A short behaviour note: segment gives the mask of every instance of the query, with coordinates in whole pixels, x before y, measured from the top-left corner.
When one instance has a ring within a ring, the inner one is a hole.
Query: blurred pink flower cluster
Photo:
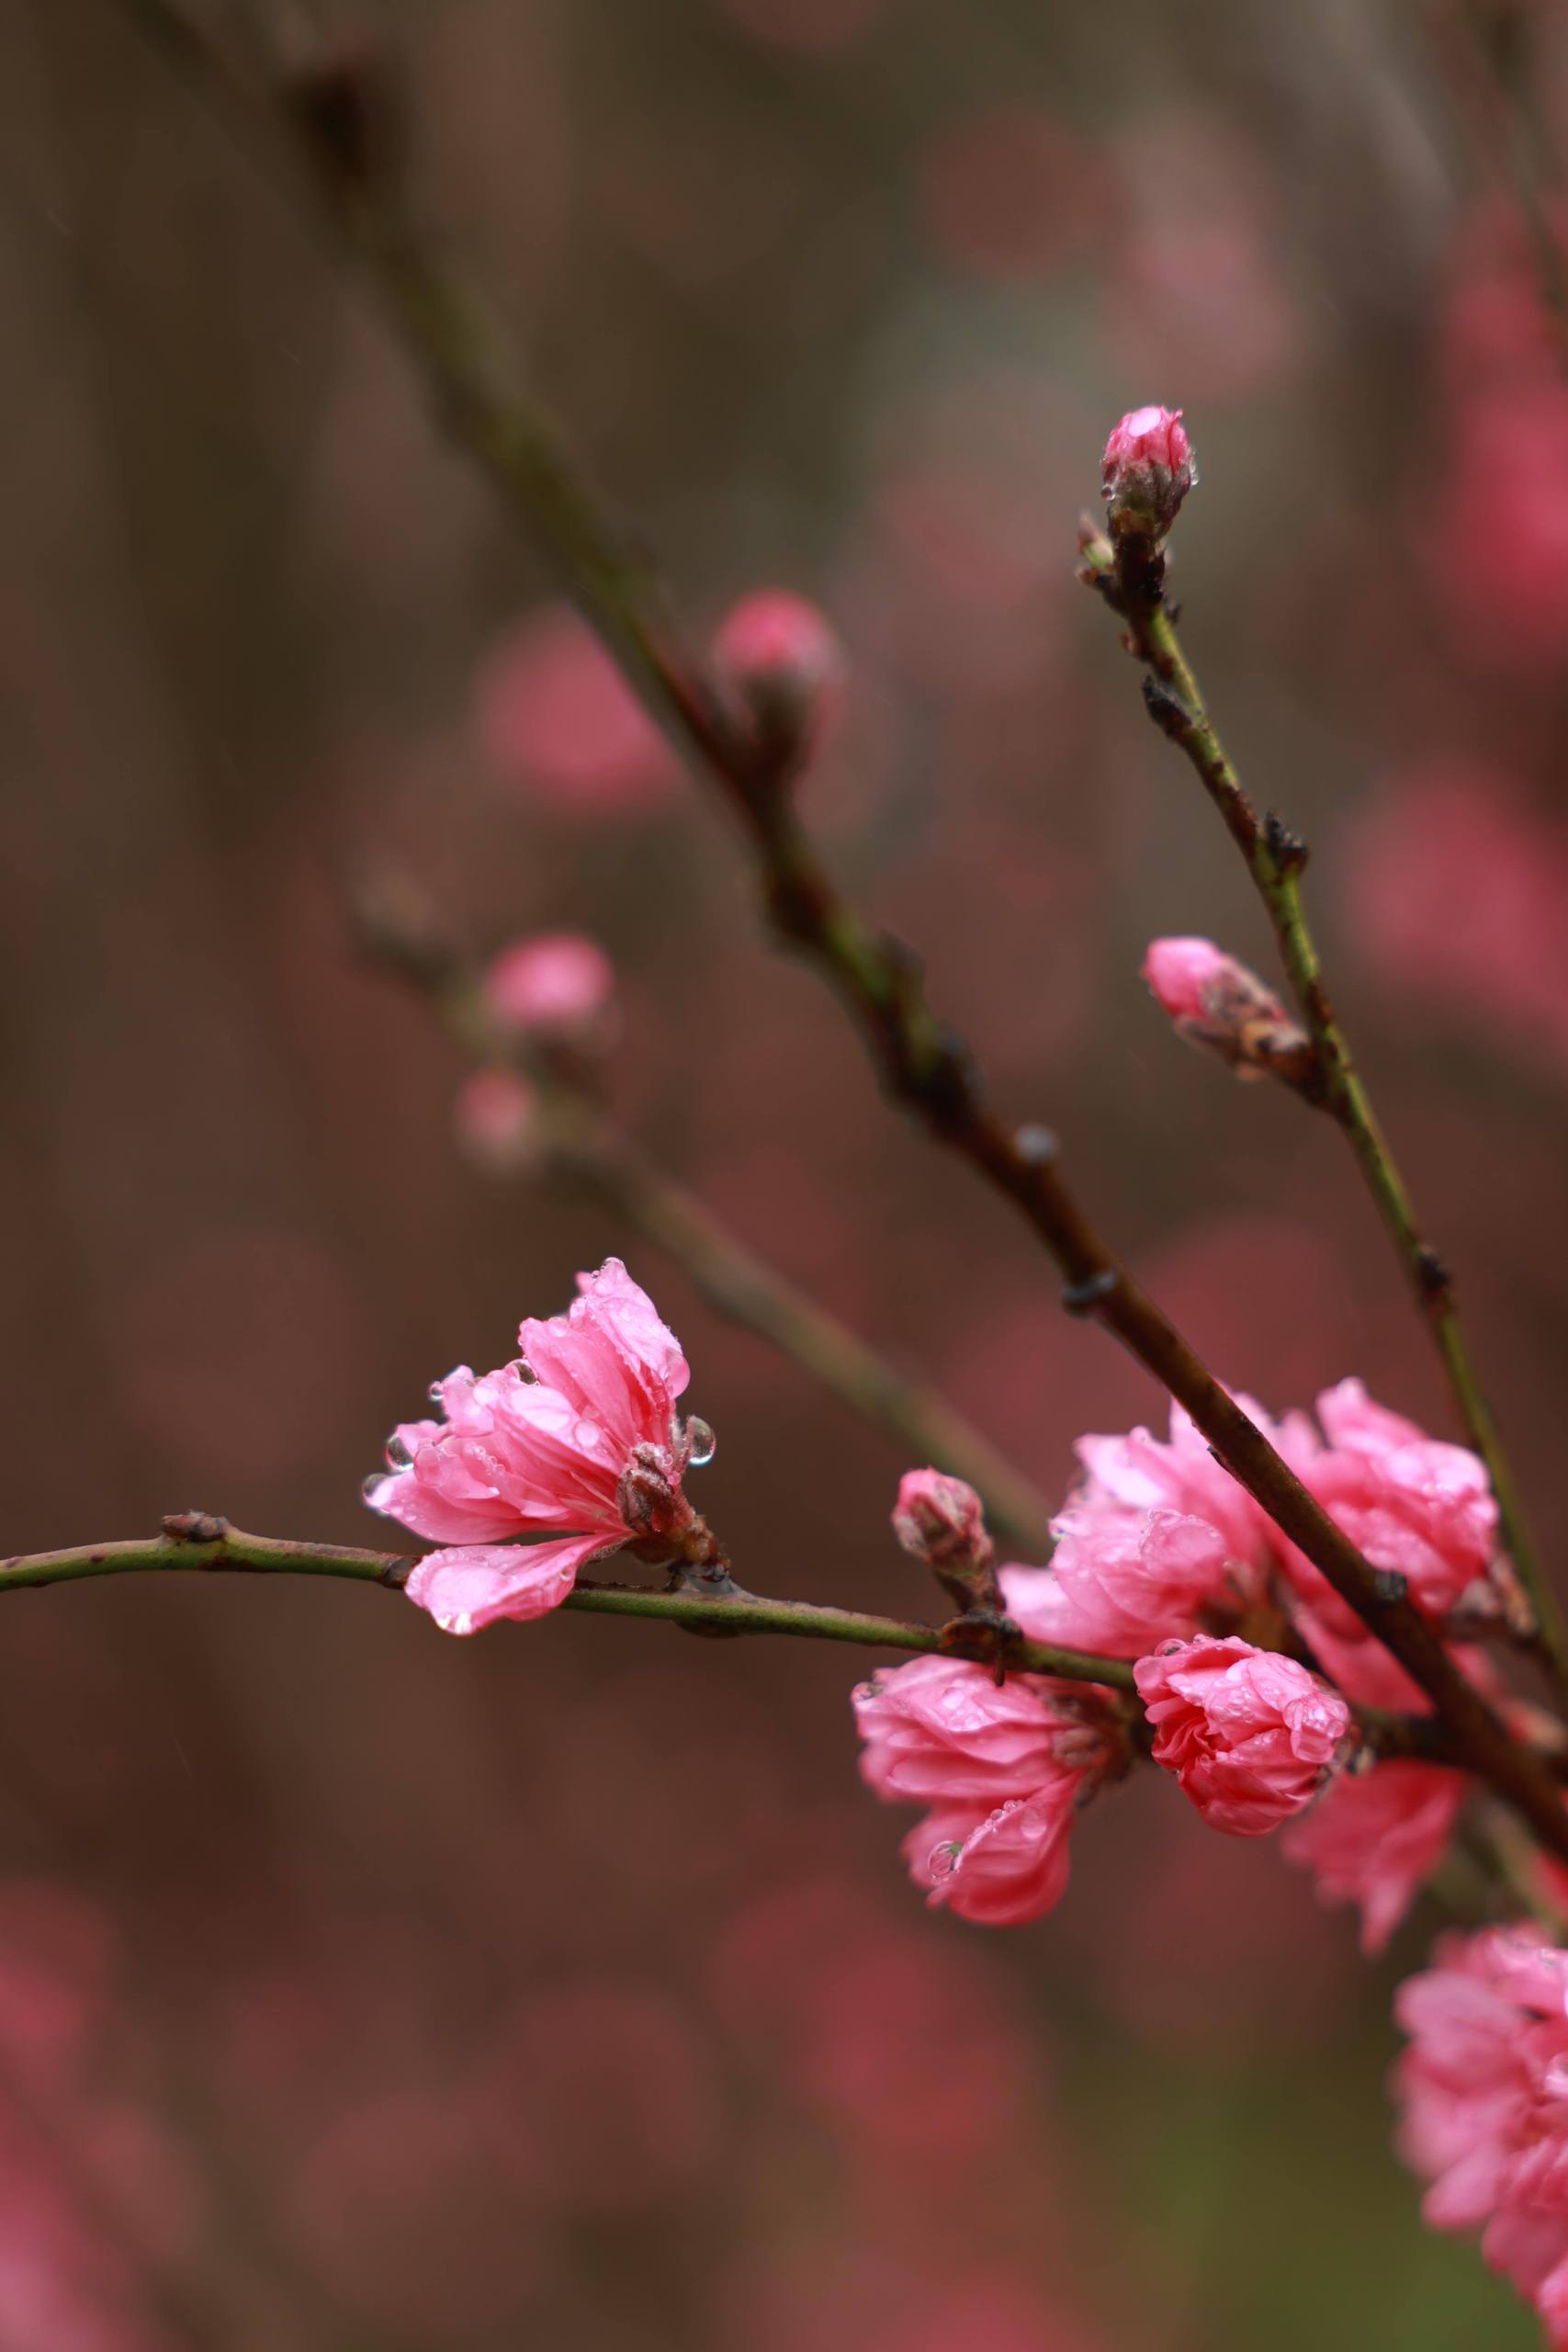
[[[1400,2146],[1407,2163],[1430,2183],[1422,2207],[1428,2224],[1442,2231],[1481,2232],[1483,2255],[1537,2308],[1554,2352],[1568,2348],[1568,1953],[1549,1942],[1541,1928],[1522,1925],[1440,1939],[1432,1967],[1402,1984],[1395,2008],[1409,2042],[1394,2072],[1393,2093],[1401,2110]]]

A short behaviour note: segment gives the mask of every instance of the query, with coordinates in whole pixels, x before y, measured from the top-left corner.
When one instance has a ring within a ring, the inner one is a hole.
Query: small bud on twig
[[[1111,435],[1104,452],[1102,487],[1107,504],[1107,523],[1113,538],[1136,537],[1158,541],[1169,532],[1186,495],[1198,481],[1196,462],[1179,413],[1153,404],[1124,414]]]
[[[1151,942],[1142,973],[1159,1004],[1187,1040],[1217,1054],[1242,1079],[1254,1080],[1268,1074],[1310,1093],[1316,1087],[1316,1059],[1307,1033],[1289,1017],[1280,1001],[1249,968],[1201,937],[1169,937]]]
[[[715,664],[752,723],[758,750],[773,775],[795,774],[817,751],[839,711],[845,669],[841,647],[823,615],[807,601],[787,591],[763,590],[748,595],[733,607],[718,630],[713,647]]]
[[[892,1518],[894,1532],[904,1551],[925,1562],[961,1611],[999,1610],[999,1598],[994,1572],[994,1546],[986,1527],[981,1499],[967,1483],[928,1467],[905,1473]]]

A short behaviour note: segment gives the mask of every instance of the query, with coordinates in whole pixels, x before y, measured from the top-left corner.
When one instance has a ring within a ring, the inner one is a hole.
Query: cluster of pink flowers
[[[1312,1873],[1325,1900],[1357,1904],[1368,1951],[1385,1945],[1445,1849],[1468,1787],[1462,1773],[1442,1766],[1397,1758],[1348,1772],[1355,1704],[1425,1712],[1424,1694],[1214,1457],[1186,1415],[1174,1408],[1167,1441],[1144,1429],[1079,1441],[1082,1480],[1057,1521],[1052,1566],[1002,1566],[998,1578],[1009,1614],[1026,1634],[1046,1644],[1129,1660],[1155,1738],[1153,1752],[1211,1825],[1234,1835],[1261,1835],[1289,1821],[1282,1850]],[[1488,1578],[1496,1555],[1496,1513],[1481,1462],[1378,1405],[1352,1379],[1319,1396],[1314,1417],[1294,1412],[1276,1421],[1245,1397],[1241,1403],[1374,1566],[1404,1577],[1416,1606],[1446,1631],[1459,1604],[1478,1617],[1495,1602]],[[951,1663],[943,1671],[969,1683],[969,1708],[984,1718],[992,1687],[982,1667]],[[918,1882],[931,1883],[927,1857],[943,1841],[917,1836],[908,1846]],[[881,1795],[944,1794],[940,1784],[917,1792],[876,1770],[868,1774]],[[1299,1636],[1328,1679],[1275,1645]],[[1461,1643],[1455,1652],[1474,1674],[1484,1669]],[[879,1719],[858,1702],[863,1733]]]
[[[1410,2166],[1429,2182],[1422,2211],[1430,2226],[1447,2232],[1481,2232],[1483,2256],[1537,2308],[1554,2352],[1568,2352],[1568,1952],[1551,1944],[1539,1928],[1522,1925],[1442,1938],[1432,1967],[1404,1982],[1396,1999],[1396,2014],[1410,2041],[1395,2070],[1393,2090],[1401,2111],[1400,2147]]]
[[[863,1778],[881,1799],[922,1809],[902,1851],[926,1899],[981,1926],[1017,1926],[1050,1912],[1067,1886],[1072,1825],[1095,1793],[1122,1776],[1141,1741],[1212,1827],[1239,1838],[1285,1828],[1284,1851],[1312,1871],[1325,1899],[1359,1905],[1364,1947],[1382,1948],[1446,1848],[1468,1788],[1461,1771],[1407,1758],[1374,1761],[1357,1747],[1354,1705],[1420,1709],[1423,1696],[1175,1411],[1165,1440],[1144,1429],[1079,1441],[1082,1478],[1056,1522],[1052,1566],[995,1567],[980,1500],[962,1481],[929,1469],[906,1474],[892,1521],[901,1544],[933,1570],[964,1615],[970,1640],[985,1630],[1131,1662],[1138,1703],[1111,1688],[934,1652],[872,1678],[852,1693]],[[678,1416],[689,1370],[678,1343],[617,1260],[587,1275],[568,1314],[521,1325],[521,1360],[479,1377],[463,1367],[435,1385],[444,1417],[400,1427],[369,1501],[438,1545],[411,1573],[409,1596],[455,1634],[558,1606],[586,1561],[623,1546],[653,1564],[691,1560],[697,1521],[682,1483],[706,1430]],[[1404,1984],[1398,2007],[1411,2041],[1397,2075],[1405,2155],[1431,2182],[1426,2210],[1436,2227],[1483,2230],[1483,2251],[1539,2307],[1559,2352],[1568,2352],[1568,1955],[1520,1928],[1444,1941],[1436,1966]],[[1481,1463],[1376,1404],[1353,1379],[1278,1421],[1242,1403],[1373,1566],[1396,1576],[1470,1672],[1483,1672],[1462,1638],[1492,1600],[1498,1519]]]

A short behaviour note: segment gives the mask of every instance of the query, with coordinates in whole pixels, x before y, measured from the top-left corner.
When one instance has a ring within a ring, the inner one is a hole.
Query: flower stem
[[[1186,754],[1232,835],[1262,899],[1296,1002],[1314,1043],[1319,1067],[1322,1107],[1340,1125],[1405,1272],[1412,1292],[1443,1368],[1461,1423],[1489,1472],[1506,1548],[1536,1614],[1540,1645],[1561,1686],[1568,1690],[1568,1630],[1531,1537],[1513,1473],[1471,1358],[1448,1268],[1422,1237],[1406,1187],[1325,989],[1320,954],[1304,909],[1301,881],[1307,848],[1272,815],[1259,818],[1216,729],[1163,594],[1163,560],[1091,536],[1083,548],[1086,575],[1127,622],[1133,650],[1148,667],[1145,696],[1155,722]]]

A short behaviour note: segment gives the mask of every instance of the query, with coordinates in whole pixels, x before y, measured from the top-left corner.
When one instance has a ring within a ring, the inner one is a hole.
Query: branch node
[[[1033,1168],[1054,1164],[1060,1156],[1060,1143],[1056,1133],[1041,1124],[1029,1124],[1017,1129],[1013,1137],[1014,1149],[1019,1159]]]
[[[1265,844],[1279,873],[1283,876],[1299,874],[1308,863],[1310,853],[1307,843],[1271,811],[1264,816],[1262,830]]]
[[[229,1532],[230,1523],[224,1516],[198,1510],[187,1510],[164,1516],[162,1522],[163,1533],[171,1541],[198,1544],[222,1544]]]
[[[1061,1304],[1066,1312],[1076,1317],[1088,1317],[1115,1291],[1121,1281],[1120,1270],[1108,1266],[1064,1288]]]
[[[1452,1276],[1445,1261],[1434,1249],[1423,1242],[1416,1252],[1416,1272],[1422,1296],[1429,1306],[1446,1306],[1451,1294]]]
[[[1142,694],[1148,715],[1162,733],[1174,741],[1183,741],[1196,725],[1196,715],[1185,700],[1166,683],[1152,673],[1145,672],[1142,681]]]

